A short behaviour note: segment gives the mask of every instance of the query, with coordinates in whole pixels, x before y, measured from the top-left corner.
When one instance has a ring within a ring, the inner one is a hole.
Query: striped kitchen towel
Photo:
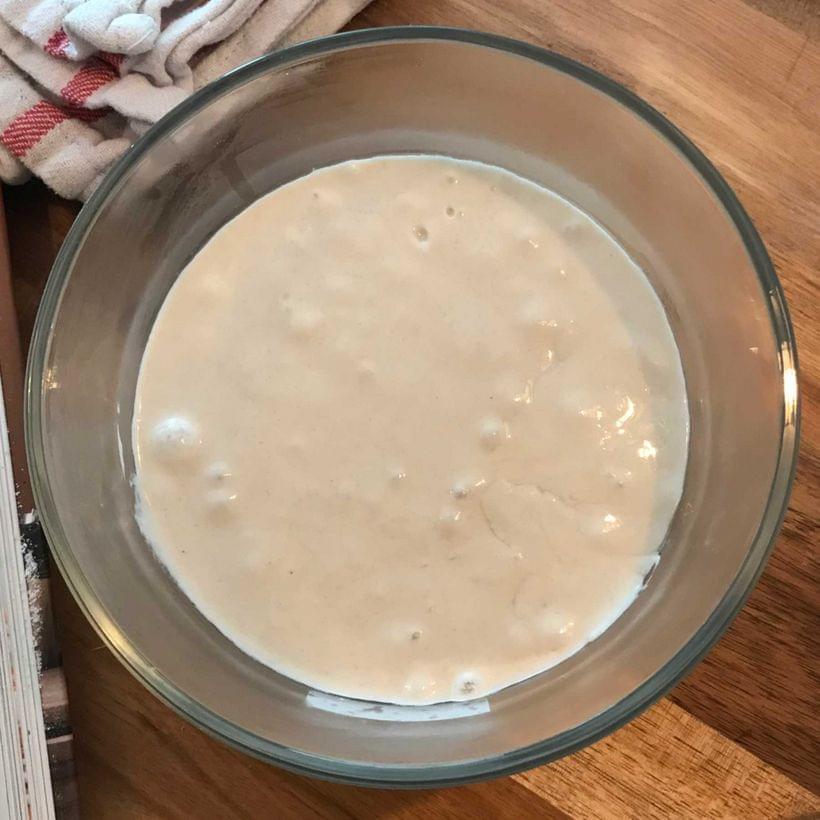
[[[33,173],[64,197],[86,199],[112,163],[139,135],[190,93],[235,66],[279,46],[333,32],[345,24],[369,0],[0,0],[0,179],[10,183],[21,182]]]

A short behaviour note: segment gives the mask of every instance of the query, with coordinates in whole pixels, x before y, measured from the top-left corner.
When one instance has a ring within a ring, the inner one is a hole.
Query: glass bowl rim
[[[668,691],[701,660],[734,619],[761,574],[784,517],[795,472],[799,435],[799,404],[796,344],[784,295],[763,242],[733,191],[705,155],[668,119],[634,93],[602,73],[555,52],[508,37],[466,29],[429,26],[400,26],[350,31],[316,39],[261,56],[233,70],[192,94],[155,124],[115,163],[81,210],[67,234],[48,279],[34,326],[26,374],[25,424],[26,449],[35,501],[54,559],[82,611],[120,662],[157,697],[205,732],[256,757],[302,774],[361,785],[405,787],[425,787],[455,785],[509,774],[554,760],[599,740],[637,716]],[[60,525],[46,473],[41,385],[58,308],[78,250],[99,213],[135,164],[151,147],[212,101],[250,80],[312,58],[365,46],[399,44],[413,41],[426,41],[478,46],[526,58],[537,65],[561,71],[604,93],[633,112],[683,154],[722,205],[739,234],[760,279],[780,357],[783,398],[780,447],[770,493],[756,535],[741,566],[718,605],[688,642],[665,664],[627,696],[584,723],[551,738],[497,756],[446,764],[403,765],[362,763],[307,753],[267,740],[226,720],[176,687],[143,657],[114,623],[86,581]]]

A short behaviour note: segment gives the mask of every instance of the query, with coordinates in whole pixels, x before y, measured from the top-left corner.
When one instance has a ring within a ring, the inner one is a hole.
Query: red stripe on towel
[[[13,155],[21,158],[55,127],[66,120],[75,119],[87,122],[94,122],[106,113],[102,110],[77,109],[70,107],[61,107],[47,101],[41,100],[12,121],[0,135],[0,140]]]
[[[44,47],[44,51],[53,57],[60,59],[65,59],[65,51],[69,41],[66,33],[61,27],[49,38]]]
[[[112,67],[98,58],[90,58],[60,91],[60,96],[73,106],[82,106],[88,99],[92,95],[101,88],[116,79],[118,75]]]

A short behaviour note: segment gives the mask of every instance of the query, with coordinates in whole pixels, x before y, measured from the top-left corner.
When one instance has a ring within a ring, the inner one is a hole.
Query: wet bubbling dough
[[[644,275],[606,232],[565,200],[502,169],[447,158],[415,156],[348,162],[314,172],[263,197],[222,228],[183,270],[156,319],[141,365],[134,422],[141,524],[168,570],[204,615],[246,652],[288,676],[328,692],[411,705],[478,697],[541,671],[573,654],[608,627],[632,603],[654,563],[682,490],[687,444],[687,408],[680,360],[664,311]]]

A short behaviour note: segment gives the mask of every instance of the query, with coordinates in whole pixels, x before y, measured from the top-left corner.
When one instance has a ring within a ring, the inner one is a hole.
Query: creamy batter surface
[[[332,693],[405,705],[479,697],[545,669],[572,655],[607,628],[632,603],[654,563],[683,488],[689,415],[679,356],[661,304],[641,271],[606,232],[567,201],[502,169],[440,157],[412,156],[353,161],[314,172],[261,198],[221,229],[184,269],[159,312],[141,363],[133,428],[141,525],[170,573],[205,616],[246,652],[288,676]]]

